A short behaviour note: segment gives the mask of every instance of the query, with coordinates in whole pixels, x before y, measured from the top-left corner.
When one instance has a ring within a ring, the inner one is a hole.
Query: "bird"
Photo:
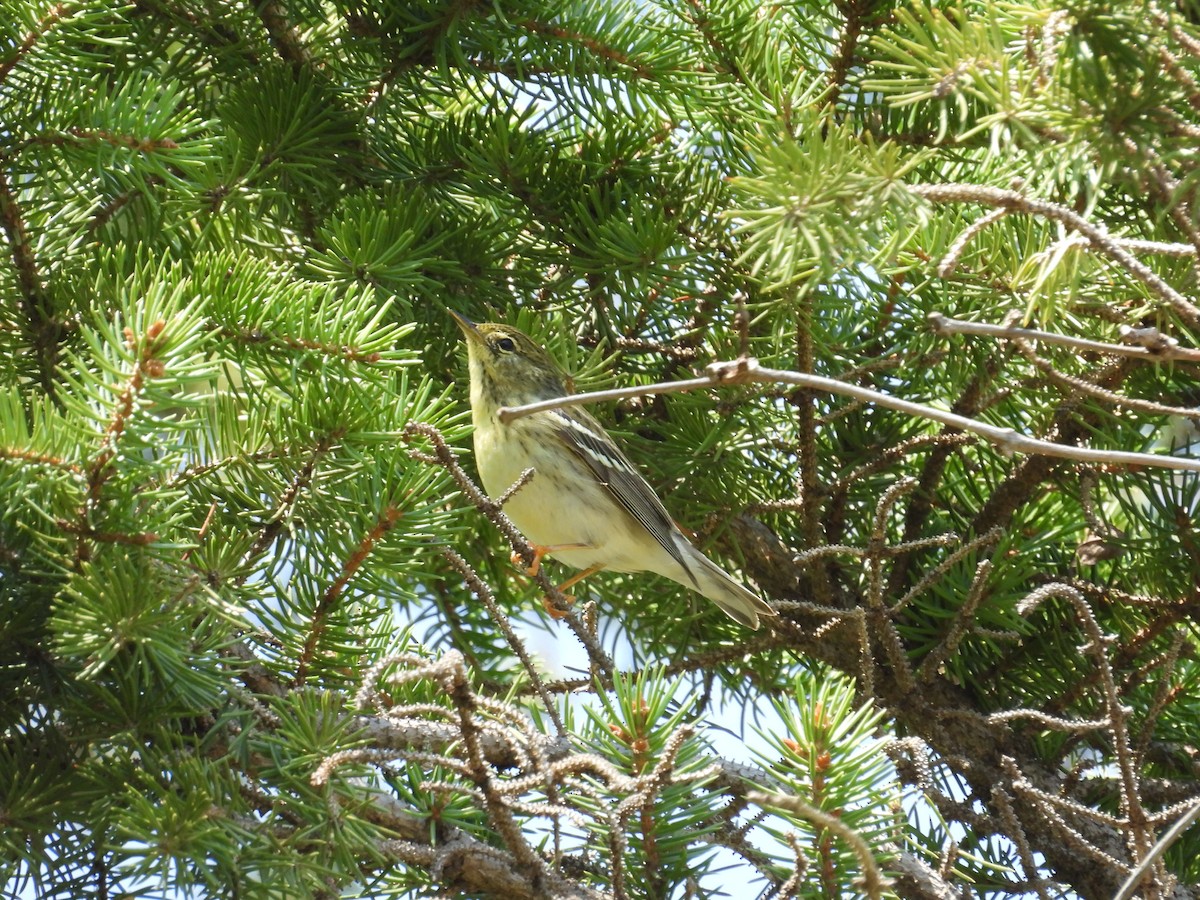
[[[494,498],[504,493],[530,468],[534,475],[507,499],[503,510],[535,549],[534,560],[528,571],[534,575],[546,554],[580,571],[562,585],[563,590],[601,569],[621,573],[649,572],[661,575],[708,598],[730,617],[748,628],[758,629],[760,618],[777,615],[770,606],[697,549],[672,520],[659,498],[594,416],[579,407],[555,408],[503,422],[499,410],[569,395],[569,378],[553,358],[524,332],[500,322],[476,324],[457,312],[449,311],[466,338],[475,460],[484,489]]]

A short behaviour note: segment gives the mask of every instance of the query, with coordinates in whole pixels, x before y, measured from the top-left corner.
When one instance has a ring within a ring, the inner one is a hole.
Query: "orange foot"
[[[590,575],[604,568],[603,564],[596,564],[577,573],[559,586],[559,590],[565,598],[569,607],[575,602],[575,596],[566,593],[566,589],[571,587]],[[545,596],[542,601],[544,607],[551,618],[558,620],[567,617],[568,613],[559,609],[554,604],[554,600],[549,596]]]
[[[513,565],[521,568],[529,576],[536,576],[539,571],[543,557],[564,550],[588,549],[591,545],[579,543],[569,543],[557,545],[546,545],[530,544],[533,551],[533,559],[531,565],[525,566],[523,562],[523,555],[515,549],[510,555],[510,559]],[[573,584],[575,580],[568,582]]]
[[[561,620],[567,618],[570,614],[568,610],[561,610],[555,605],[557,601],[549,595],[542,597],[542,605],[551,618],[555,620]],[[563,594],[563,596],[569,608],[575,601],[575,596],[568,594]]]

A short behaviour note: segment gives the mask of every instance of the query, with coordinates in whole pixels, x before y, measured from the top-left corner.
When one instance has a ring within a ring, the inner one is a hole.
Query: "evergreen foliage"
[[[6,897],[916,897],[1113,897],[1132,872],[1141,898],[1200,896],[1200,827],[1159,839],[1197,804],[1198,390],[1200,20],[1188,2],[850,0],[604,2],[0,0],[0,880]],[[449,310],[517,325],[545,344],[586,390],[682,380],[734,359],[715,389],[626,398],[594,407],[697,543],[753,581],[779,612],[778,625],[749,633],[694,595],[647,575],[594,575],[561,622],[538,602],[566,574],[552,563],[528,579],[508,559],[530,550],[472,481],[464,365]]]

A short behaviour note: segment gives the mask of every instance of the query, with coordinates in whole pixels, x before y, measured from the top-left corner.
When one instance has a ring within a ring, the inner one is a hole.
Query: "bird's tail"
[[[752,629],[758,629],[760,616],[773,617],[777,614],[769,605],[697,550],[689,561],[696,563],[692,574],[696,577],[699,593],[717,604],[719,608],[736,621]]]

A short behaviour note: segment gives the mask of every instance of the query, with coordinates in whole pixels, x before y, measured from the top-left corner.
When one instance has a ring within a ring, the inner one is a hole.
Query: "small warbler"
[[[594,417],[579,407],[548,410],[503,423],[498,418],[499,409],[568,395],[567,376],[544,350],[521,331],[499,323],[476,324],[451,311],[467,340],[476,463],[485,489],[495,497],[511,487],[526,469],[534,469],[533,477],[507,500],[504,511],[536,549],[533,573],[546,553],[583,572],[563,584],[564,588],[595,571],[654,572],[702,594],[743,625],[757,629],[760,616],[775,616],[774,610],[696,549],[676,526],[653,491]]]

